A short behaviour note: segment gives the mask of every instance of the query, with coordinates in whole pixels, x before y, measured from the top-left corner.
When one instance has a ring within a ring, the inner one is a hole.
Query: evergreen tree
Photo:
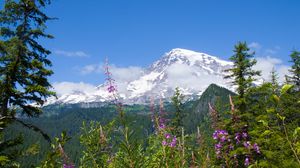
[[[180,93],[180,91],[178,87],[175,89],[175,93],[174,96],[170,99],[172,99],[172,104],[174,105],[175,109],[175,116],[172,120],[171,125],[173,128],[173,133],[177,136],[179,137],[181,134],[181,130],[183,127],[183,119],[184,115],[183,104],[183,100],[184,96]]]
[[[278,74],[273,66],[271,73],[270,71],[270,73],[271,81],[272,85],[278,85]]]
[[[38,116],[42,111],[38,106],[44,103],[47,97],[55,94],[49,90],[51,86],[47,79],[53,72],[47,68],[51,66],[51,62],[46,58],[50,53],[50,51],[44,48],[38,41],[40,37],[49,38],[54,38],[50,35],[45,33],[44,31],[46,27],[45,23],[50,19],[41,9],[51,2],[47,0],[6,0],[5,2],[4,9],[0,11],[0,121],[2,124],[0,131],[1,142],[0,143],[0,158],[7,161],[0,166],[14,167],[18,164],[14,162],[21,153],[14,151],[8,154],[5,150],[20,143],[20,140],[16,139],[2,140],[2,133],[9,123],[16,121],[29,128],[41,133],[49,142],[50,140],[49,136],[44,133],[36,126],[26,123],[15,117],[17,109],[21,109],[23,114],[25,114],[30,117]]]
[[[234,62],[233,68],[226,70],[226,72],[230,72],[230,74],[224,77],[227,78],[232,78],[233,80],[232,84],[237,86],[237,90],[238,96],[237,96],[240,102],[238,103],[238,107],[241,111],[245,110],[245,95],[255,79],[254,77],[258,75],[260,75],[260,71],[256,71],[251,68],[256,64],[256,60],[251,58],[254,56],[254,53],[249,53],[249,49],[250,50],[247,46],[246,42],[239,42],[235,47],[234,51],[234,55],[230,57],[230,60]]]
[[[271,78],[270,82],[272,85],[273,89],[273,93],[277,92],[279,88],[278,79],[278,74],[273,66],[271,73],[270,74],[270,78]]]
[[[299,52],[295,50],[295,51],[292,52],[290,56],[291,57],[291,61],[289,61],[293,63],[294,64],[290,67],[292,68],[289,70],[291,72],[292,76],[288,76],[288,81],[294,85],[297,90],[300,90],[300,52]]]
[[[51,86],[47,79],[53,72],[47,68],[51,66],[51,62],[46,58],[50,53],[50,51],[44,48],[38,41],[40,37],[49,38],[53,38],[52,36],[44,32],[46,27],[45,23],[51,19],[40,9],[45,7],[50,2],[46,0],[21,0],[17,1],[13,0],[6,0],[4,8],[0,13],[0,32],[1,36],[0,47],[1,52],[0,65],[0,104],[1,108],[0,112],[1,116],[8,116],[14,119],[14,113],[13,108],[16,107],[21,108],[23,113],[24,113],[31,117],[39,115],[41,111],[39,107],[30,105],[33,103],[40,105],[44,104],[46,98],[55,94],[49,90]]]

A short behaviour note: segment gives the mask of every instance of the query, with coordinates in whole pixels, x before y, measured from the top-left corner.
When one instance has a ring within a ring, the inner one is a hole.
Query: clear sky
[[[96,85],[102,83],[104,78],[99,69],[95,69],[96,65],[100,65],[107,56],[112,64],[120,67],[134,66],[141,67],[146,67],[159,58],[166,52],[174,48],[183,48],[207,53],[227,60],[232,54],[234,44],[239,41],[247,41],[257,52],[257,57],[267,62],[271,60],[279,68],[288,65],[289,55],[292,49],[300,49],[300,0],[294,0],[53,0],[51,5],[47,7],[46,14],[60,19],[49,22],[47,31],[55,36],[54,40],[43,41],[44,45],[53,52],[50,56],[55,74],[50,78],[51,82],[82,82]],[[0,4],[3,8],[3,0],[1,0]]]

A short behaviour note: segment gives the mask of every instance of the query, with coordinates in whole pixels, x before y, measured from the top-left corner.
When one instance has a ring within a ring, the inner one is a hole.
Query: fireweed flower
[[[235,136],[235,138],[233,139],[235,139],[237,144],[239,144],[241,139],[241,137],[240,133],[236,133]]]
[[[217,156],[217,158],[222,158],[221,153],[222,155],[223,148],[228,145],[229,141],[230,142],[232,141],[230,140],[228,132],[225,130],[216,130],[213,134],[213,139],[214,139],[218,142],[215,145],[215,152]],[[233,150],[233,146],[230,144],[227,148],[226,152],[228,155],[229,151]]]
[[[164,140],[163,139],[162,144],[163,146],[167,146],[169,144]]]
[[[226,141],[226,137],[223,135],[220,139],[221,142],[225,142]]]
[[[177,140],[176,136],[175,135],[169,145],[171,147],[175,147],[176,146]]]
[[[163,102],[164,101],[160,100],[159,114],[158,118],[159,116],[158,121],[159,130],[160,129],[165,129],[166,127],[166,119],[164,117],[165,115]]]
[[[217,132],[216,130],[213,134],[213,139],[215,139],[216,141],[217,137],[218,139]]]
[[[168,132],[166,135],[165,133],[165,138],[168,139],[172,138],[171,137],[171,136]]]
[[[166,127],[165,122],[166,120],[161,116],[160,115],[159,122],[159,127],[160,129],[164,129]]]
[[[216,130],[213,134],[213,139],[218,140],[222,141],[220,142],[226,142],[224,141],[228,140],[228,132],[225,130]]]
[[[259,145],[258,147],[257,143],[254,143],[253,146],[254,151],[255,150],[257,154],[260,154]]]
[[[176,146],[176,142],[174,142],[172,141],[169,146],[171,147],[175,147]]]
[[[245,166],[249,166],[250,162],[249,158],[250,157],[246,156],[244,163]]]
[[[221,150],[223,146],[220,142],[216,144],[215,145],[215,152],[218,158],[221,158]]]
[[[215,149],[221,149],[222,148],[222,144],[220,143],[216,144],[215,145]]]
[[[248,149],[252,146],[251,145],[250,141],[247,141],[243,143],[244,147]]]
[[[112,93],[116,91],[116,87],[112,85],[110,85],[110,87],[109,85],[107,89],[109,93]]]
[[[112,77],[112,73],[110,71],[110,67],[108,61],[108,59],[106,59],[104,68],[105,72],[104,72],[106,76],[106,79],[107,91],[112,94],[113,101],[115,101],[115,105],[116,104],[120,103],[118,101],[118,96],[119,98],[117,91],[117,87],[115,83],[115,81]]]
[[[243,131],[242,136],[245,140],[248,136],[249,135],[245,132],[244,133]]]
[[[159,126],[160,129],[164,129],[166,127],[164,123],[160,123]]]
[[[160,119],[159,117],[159,122],[161,123],[165,123],[166,121],[166,119],[165,119],[161,117]]]
[[[172,139],[172,135],[168,133],[166,133],[164,137],[165,138],[162,142],[163,147],[164,146],[168,146],[172,148],[176,146],[177,142],[177,139],[175,135]]]
[[[177,139],[175,135],[172,140],[172,142],[175,142],[176,144]]]
[[[221,151],[220,150],[216,150],[215,152],[217,156],[217,158],[221,158]]]
[[[60,143],[58,146],[59,151],[62,156],[64,161],[63,166],[63,168],[75,168],[74,164],[71,163],[69,158],[64,151],[63,147],[62,147]]]

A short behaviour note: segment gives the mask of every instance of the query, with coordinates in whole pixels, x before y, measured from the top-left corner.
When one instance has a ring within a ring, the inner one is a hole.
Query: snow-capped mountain
[[[176,48],[164,54],[161,59],[155,62],[149,67],[144,69],[142,75],[137,79],[130,81],[125,81],[120,85],[125,86],[123,90],[119,90],[121,99],[126,103],[143,103],[147,102],[152,98],[157,99],[161,98],[166,99],[170,98],[174,93],[175,88],[179,87],[182,93],[188,97],[198,96],[212,83],[231,89],[229,82],[224,80],[223,77],[227,74],[223,71],[229,68],[233,65],[232,62],[222,60],[216,57],[207,54],[184,49]],[[102,84],[97,87],[94,92],[76,92],[59,96],[58,99],[54,98],[50,98],[47,102],[47,104],[61,104],[59,103],[67,104],[86,103],[103,102],[111,100],[111,96],[106,89],[106,85]]]

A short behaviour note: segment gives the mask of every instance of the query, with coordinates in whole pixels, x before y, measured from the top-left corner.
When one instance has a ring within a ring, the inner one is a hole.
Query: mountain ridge
[[[143,68],[143,74],[137,79],[119,84],[125,87],[121,90],[119,90],[120,96],[119,94],[120,99],[126,104],[142,104],[147,102],[151,99],[168,99],[173,95],[175,87],[179,87],[182,93],[188,98],[199,97],[208,86],[213,83],[231,90],[233,90],[228,81],[222,78],[227,74],[223,71],[229,68],[233,65],[232,62],[223,60],[219,58],[205,53],[179,48],[175,48],[170,51],[163,54],[161,58],[153,63],[147,68]],[[106,84],[101,84],[96,87],[94,92],[87,93],[83,92],[74,92],[70,94],[66,94],[59,96],[57,100],[53,97],[48,99],[46,105],[55,104],[70,104],[83,103],[106,102],[112,100],[110,95],[106,89]]]

